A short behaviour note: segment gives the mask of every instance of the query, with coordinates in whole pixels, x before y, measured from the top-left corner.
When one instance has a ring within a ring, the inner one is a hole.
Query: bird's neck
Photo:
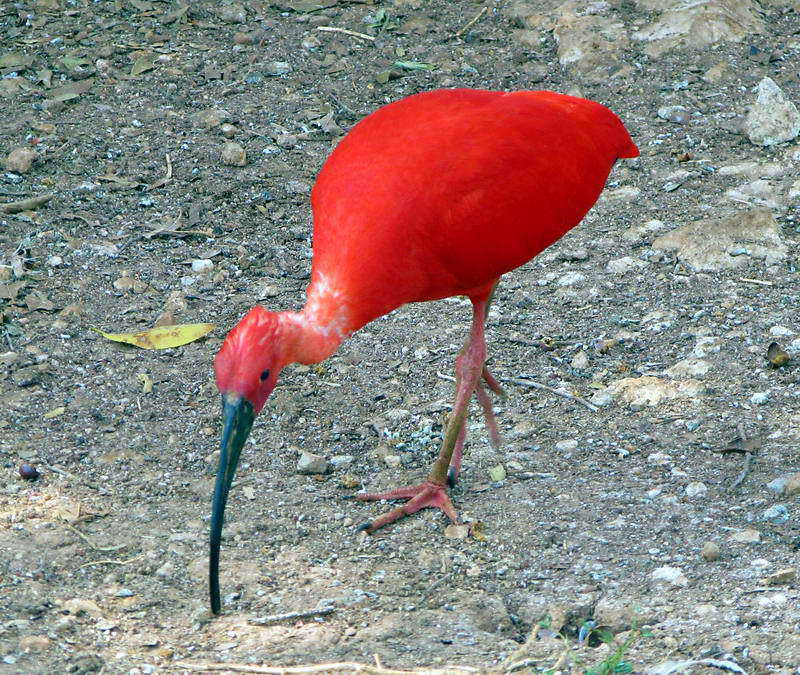
[[[352,325],[349,311],[343,300],[322,285],[312,283],[308,290],[306,303],[301,312],[281,312],[281,322],[287,335],[288,355],[291,361],[303,364],[319,363],[333,354],[338,348],[359,326]]]

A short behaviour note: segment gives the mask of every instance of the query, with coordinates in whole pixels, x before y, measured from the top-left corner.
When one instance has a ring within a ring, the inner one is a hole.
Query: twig
[[[0,206],[0,211],[10,214],[21,212],[27,210],[33,210],[43,205],[53,198],[55,195],[51,193],[34,197],[19,201],[5,203]]]
[[[456,382],[456,378],[452,376],[447,375],[437,371],[436,374],[437,377],[443,380],[451,382]]]
[[[50,471],[69,478],[74,478],[73,474],[48,464],[44,464],[43,466]]]
[[[733,490],[743,483],[749,474],[751,467],[753,455],[754,453],[750,451],[745,451],[745,459],[744,466],[742,470],[730,487],[729,490]],[[747,436],[746,436],[743,423],[739,423],[737,427],[743,446],[746,447]]]
[[[173,172],[172,164],[170,154],[166,153],[165,157],[166,163],[166,178],[171,180]]]
[[[284,621],[328,615],[335,611],[335,607],[326,607],[316,610],[298,611],[257,618],[248,619],[249,624],[263,626]]]
[[[370,41],[374,41],[376,38],[373,36],[358,32],[342,28],[329,26],[320,26],[316,28],[319,31],[328,32],[332,32],[344,34],[354,37]]]
[[[128,545],[124,544],[108,547],[101,547],[94,544],[90,539],[90,538],[81,532],[76,528],[68,523],[65,523],[67,527],[84,540],[89,546],[95,550],[103,552],[110,552],[119,550],[124,548]]]
[[[476,16],[471,19],[468,23],[455,33],[455,37],[459,37],[470,29],[474,24],[478,22],[483,15],[489,11],[488,7],[484,6],[478,13]]]
[[[759,285],[768,286],[772,286],[773,282],[765,280],[756,279],[750,278],[739,278],[740,281]]]
[[[423,597],[427,597],[434,590],[452,577],[452,573],[448,573],[443,576],[439,579],[432,583],[423,593]]]
[[[163,665],[172,669],[184,669],[194,671],[227,671],[273,675],[302,675],[315,673],[344,672],[361,673],[367,675],[411,675],[416,673],[428,675],[459,675],[463,673],[479,673],[482,669],[464,666],[449,666],[439,669],[429,668],[409,670],[397,670],[350,662],[329,663],[305,666],[282,667],[254,666],[245,664],[217,663],[196,664],[185,662],[177,662]]]
[[[541,663],[541,660],[537,659],[528,658],[521,661],[516,662],[506,667],[504,671],[506,673],[512,673],[523,668],[535,666]]]
[[[504,378],[503,382],[510,382],[517,385],[536,389],[547,391],[563,398],[579,403],[583,405],[593,412],[597,412],[599,408],[588,401],[582,398],[533,381],[518,379],[512,379]]]
[[[120,561],[118,560],[111,560],[111,559],[95,561],[83,564],[77,568],[78,570],[86,567],[103,564],[107,564],[126,565],[138,559],[143,557],[143,554],[140,554],[129,559]]]

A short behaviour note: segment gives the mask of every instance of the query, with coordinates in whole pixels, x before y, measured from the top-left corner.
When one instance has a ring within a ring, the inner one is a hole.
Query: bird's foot
[[[358,527],[358,531],[364,531],[371,533],[383,526],[412,514],[424,508],[440,508],[454,524],[458,523],[458,517],[448,493],[445,485],[427,481],[419,485],[408,486],[383,493],[369,493],[357,494],[356,498],[362,501],[367,501],[407,499],[407,503],[401,505],[370,522],[365,523]]]

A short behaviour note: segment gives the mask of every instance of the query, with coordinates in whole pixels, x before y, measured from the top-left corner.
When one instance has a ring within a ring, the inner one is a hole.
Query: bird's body
[[[577,224],[596,201],[617,158],[638,156],[638,151],[620,120],[604,106],[587,100],[546,92],[498,92],[474,90],[443,90],[414,95],[381,108],[357,124],[338,145],[320,172],[312,194],[314,229],[312,273],[305,307],[299,312],[273,313],[255,306],[229,334],[215,362],[226,420],[212,518],[211,573],[212,609],[219,611],[218,552],[223,510],[240,452],[253,420],[275,386],[280,369],[291,362],[314,363],[326,359],[350,335],[364,325],[406,303],[435,300],[456,295],[469,296],[475,309],[470,339],[456,361],[457,397],[438,460],[424,484],[362,498],[403,498],[411,501],[364,527],[370,531],[427,505],[442,508],[453,521],[457,518],[446,492],[448,466],[452,479],[460,468],[467,404],[474,393],[481,404],[493,439],[496,435],[494,416],[481,380],[497,392],[500,388],[485,368],[483,326],[491,292],[501,275],[527,262]]]

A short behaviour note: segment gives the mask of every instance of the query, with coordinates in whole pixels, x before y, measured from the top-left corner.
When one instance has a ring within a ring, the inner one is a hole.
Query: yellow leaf
[[[135,61],[132,67],[130,75],[134,77],[139,75],[154,68],[155,67],[153,63],[152,58],[147,56],[142,56]]]
[[[139,373],[138,376],[139,381],[142,383],[142,392],[145,394],[150,394],[153,390],[153,380],[148,374],[144,373]]]
[[[184,324],[159,327],[136,333],[124,333],[118,334],[105,332],[93,329],[111,341],[120,342],[134,345],[144,349],[165,349],[184,345],[197,340],[207,334],[215,328],[215,324],[203,323],[199,324]]]
[[[61,415],[65,413],[66,408],[62,406],[61,407],[57,407],[49,411],[43,415],[43,419],[50,419]]]

